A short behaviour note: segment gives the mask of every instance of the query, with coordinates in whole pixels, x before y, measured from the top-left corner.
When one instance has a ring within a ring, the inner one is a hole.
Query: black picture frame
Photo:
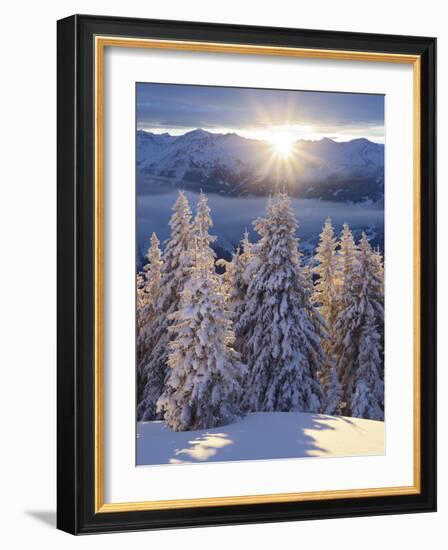
[[[57,407],[58,425],[57,490],[58,494],[57,527],[72,534],[168,528],[363,516],[436,511],[436,501],[436,122],[436,38],[263,27],[77,15],[57,21],[58,73],[57,81],[58,103],[57,111],[58,245],[58,358]],[[94,125],[94,39],[96,35],[268,46],[415,55],[421,58],[421,148],[420,152],[421,180],[421,270],[420,274],[421,396],[421,473],[419,494],[334,499],[169,509],[95,513],[95,461],[94,322],[95,309],[94,282],[95,255],[94,236],[95,209],[94,200],[95,130]]]

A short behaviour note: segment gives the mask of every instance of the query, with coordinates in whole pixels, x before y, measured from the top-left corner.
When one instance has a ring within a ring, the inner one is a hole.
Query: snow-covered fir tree
[[[374,251],[372,248],[373,260],[378,278],[380,282],[380,289],[383,294],[384,294],[384,270],[383,257],[380,250],[379,246],[378,245]]]
[[[217,260],[216,264],[224,268],[225,270],[221,277],[222,279],[229,303],[236,303],[245,297],[245,291],[247,287],[247,283],[245,281],[244,271],[250,258],[250,244],[247,231],[246,229],[243,238],[232,255],[231,261],[228,261],[222,258]]]
[[[377,328],[380,336],[380,343],[381,367],[380,372],[382,380],[384,381],[384,270],[383,257],[378,246],[373,253],[374,272],[376,273],[378,281],[378,289],[379,300],[382,307],[377,310],[376,321]],[[383,405],[382,403],[384,410],[384,402]]]
[[[145,267],[142,272],[138,272],[136,278],[136,311],[137,333],[137,338],[139,330],[142,325],[143,313],[146,305],[147,299],[145,288],[146,280],[145,271]]]
[[[169,363],[170,371],[165,391],[158,401],[158,410],[162,413],[167,424],[175,431],[195,430],[215,427],[234,420],[239,414],[239,405],[241,390],[240,383],[244,369],[233,346],[233,335],[230,318],[220,280],[216,273],[213,259],[214,253],[210,246],[213,239],[208,233],[212,223],[205,195],[201,195],[194,223],[194,235],[193,266],[189,271],[189,278],[184,286],[179,309],[170,316],[174,323],[170,330],[174,336],[169,346]]]
[[[153,319],[155,306],[159,297],[161,286],[161,270],[163,265],[160,248],[160,243],[155,232],[151,234],[150,245],[146,254],[147,262],[144,266],[142,272],[137,274],[137,315],[138,343],[144,344],[144,333],[149,322]],[[140,352],[138,357],[142,358]]]
[[[229,261],[223,258],[219,258],[216,262],[216,265],[224,269],[224,271],[221,276],[222,284],[222,288],[225,295],[230,304],[235,286],[234,281],[236,272],[239,268],[239,258],[241,251],[240,246],[237,246],[236,250],[232,253],[232,259]]]
[[[347,225],[344,225],[340,246],[340,264],[342,279],[340,298],[340,309],[335,324],[335,350],[341,375],[344,405],[343,414],[350,416],[365,414],[366,406],[363,401],[366,392],[371,392],[368,411],[383,410],[383,383],[381,378],[382,362],[379,326],[383,326],[382,286],[375,259],[366,235],[363,232],[358,248],[355,244],[352,234]],[[379,418],[378,412],[374,417]]]
[[[353,392],[350,405],[352,416],[380,420],[384,420],[384,383],[382,377],[382,365],[381,338],[379,332],[379,326],[383,326],[384,319],[383,298],[383,283],[377,259],[364,232],[362,234],[359,244],[358,260],[359,264],[359,280],[356,288],[358,295],[358,317],[360,328],[358,348],[357,366]]]
[[[357,311],[356,288],[359,278],[359,269],[357,255],[357,247],[349,226],[345,222],[341,235],[339,244],[338,265],[340,280],[338,299],[338,311],[334,324],[333,351],[342,388],[343,414],[350,416],[350,405],[357,365],[357,350],[356,346],[358,333],[359,323]]]
[[[240,246],[241,250],[240,256],[240,260],[243,270],[243,278],[246,284],[250,280],[251,276],[249,266],[251,262],[252,256],[252,245],[249,239],[249,233],[246,227],[243,236]]]
[[[329,335],[332,336],[332,330],[337,312],[337,293],[338,279],[336,251],[337,245],[333,227],[330,218],[327,218],[320,236],[319,243],[316,250],[315,260],[317,264],[312,271],[319,276],[314,287],[313,302],[318,305],[319,310],[327,322]]]
[[[266,217],[257,220],[253,225],[260,236],[259,242],[252,246],[253,256],[251,270],[252,275],[248,285],[245,308],[242,314],[242,323],[248,330],[243,354],[248,360],[249,372],[245,389],[244,407],[249,411],[291,411],[320,412],[323,392],[317,375],[325,355],[320,342],[324,324],[322,318],[311,303],[310,286],[304,276],[296,233],[298,224],[287,193],[280,193],[268,201]]]
[[[219,260],[219,264],[225,267],[225,272],[222,277],[228,305],[233,325],[233,330],[235,337],[234,347],[239,353],[244,353],[244,345],[247,335],[247,328],[241,318],[245,308],[248,285],[251,278],[250,267],[252,258],[251,247],[248,231],[245,230],[243,238],[232,257],[231,263],[224,260]],[[244,355],[241,360],[245,362]]]
[[[157,314],[157,306],[159,299],[161,288],[161,271],[163,263],[161,258],[160,243],[155,233],[152,233],[150,244],[146,256],[148,261],[145,265],[142,272],[137,275],[137,370],[137,390],[138,402],[142,398],[145,384],[144,366],[151,349],[152,340],[150,330],[151,325]]]
[[[375,420],[384,420],[384,383],[380,372],[382,360],[380,352],[380,337],[374,319],[373,315],[367,314],[360,335],[358,365],[354,386],[354,392],[351,401],[351,412],[353,417],[365,418]]]
[[[172,314],[178,310],[182,291],[189,274],[192,263],[191,248],[192,231],[191,226],[191,210],[187,198],[183,192],[179,191],[178,197],[172,209],[173,213],[169,223],[171,232],[162,257],[163,265],[161,272],[161,290],[156,305],[157,313],[147,331],[151,338],[150,351],[142,367],[142,371],[145,382],[142,398],[138,405],[137,416],[139,420],[154,420],[162,417],[156,412],[156,403],[164,389],[168,366],[169,343],[172,337],[169,328],[172,323]]]
[[[146,282],[144,274],[138,272],[136,278],[136,369],[137,391],[137,404],[142,400],[145,383],[145,377],[142,371],[142,357],[144,353],[145,346],[143,345],[144,341],[140,333],[142,325],[143,312],[146,306],[147,297],[145,291],[145,282]]]
[[[341,410],[342,390],[338,375],[337,362],[335,358],[333,349],[335,332],[335,323],[338,311],[338,293],[339,279],[336,252],[337,244],[331,219],[327,218],[324,225],[314,259],[317,264],[313,270],[318,277],[314,289],[312,300],[325,320],[327,333],[323,339],[322,344],[326,357],[320,371],[319,377],[322,384],[325,398],[322,410],[327,414],[340,414]]]
[[[215,268],[215,262],[216,254],[211,247],[211,244],[216,241],[217,237],[209,234],[209,230],[213,225],[210,208],[208,205],[208,200],[205,194],[201,191],[198,202],[197,209],[192,228],[192,237],[195,241],[195,253],[201,254],[201,262],[205,263],[210,270],[214,272]],[[213,279],[215,283],[219,280],[214,273]]]

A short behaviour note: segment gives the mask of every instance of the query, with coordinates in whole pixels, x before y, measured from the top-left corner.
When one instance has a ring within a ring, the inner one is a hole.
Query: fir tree
[[[145,290],[145,276],[141,273],[137,273],[136,280],[136,372],[137,394],[137,403],[140,403],[142,398],[145,385],[145,377],[143,372],[142,359],[145,350],[144,341],[141,334],[141,329],[143,324],[142,320],[144,315],[144,311],[146,308],[147,298]]]
[[[375,322],[380,336],[380,351],[381,361],[380,376],[384,382],[384,271],[383,258],[378,246],[373,253],[373,269],[376,274],[378,281],[378,297],[381,307],[377,309]],[[384,410],[384,403],[382,403],[383,408]]]
[[[244,232],[240,247],[241,249],[240,259],[242,268],[242,277],[246,286],[251,278],[250,266],[252,258],[252,245],[249,239],[249,233],[246,227]]]
[[[148,250],[146,256],[148,261],[143,268],[142,272],[137,274],[137,320],[138,338],[143,345],[145,338],[144,334],[148,324],[153,318],[155,314],[155,308],[160,295],[161,285],[161,271],[163,263],[161,258],[160,243],[155,233],[152,233]],[[140,359],[143,357],[139,354]]]
[[[360,270],[362,289],[363,294],[366,298],[373,309],[375,322],[378,326],[383,324],[384,316],[384,272],[381,254],[377,251],[373,250],[365,233],[363,232],[360,239],[358,249],[359,247],[358,259]]]
[[[211,247],[211,244],[216,241],[216,236],[209,235],[209,229],[214,225],[211,217],[211,213],[206,195],[201,191],[197,207],[196,215],[193,223],[192,236],[195,242],[197,253],[201,255],[201,262],[206,264],[207,269],[214,272],[215,268],[215,262],[216,254]],[[212,276],[215,283],[217,280],[216,276]]]
[[[368,316],[361,330],[359,346],[359,356],[354,387],[354,392],[351,401],[351,413],[353,417],[365,418],[375,420],[384,420],[384,383],[381,377],[380,370],[381,361],[380,350],[380,339],[373,316]]]
[[[359,327],[358,305],[356,299],[356,286],[359,280],[359,266],[357,256],[357,248],[349,225],[344,223],[339,245],[338,268],[341,280],[338,297],[338,312],[334,323],[333,344],[333,351],[342,388],[342,412],[347,415],[351,414],[350,405],[357,365],[357,346]]]
[[[251,278],[248,284],[246,304],[242,317],[242,324],[247,330],[243,356],[248,358],[249,373],[246,387],[245,406],[247,411],[293,411],[320,412],[322,393],[317,374],[324,357],[320,341],[323,324],[322,318],[311,304],[310,286],[304,275],[296,234],[298,224],[288,196],[283,192],[268,201],[266,217],[256,221],[254,225],[261,238],[257,245],[251,246],[254,256],[250,270]]]
[[[142,368],[145,385],[142,398],[138,406],[137,413],[138,420],[154,420],[162,417],[156,411],[156,403],[164,389],[168,366],[169,343],[171,339],[171,333],[169,329],[172,323],[172,314],[178,310],[182,289],[188,277],[191,266],[191,210],[186,197],[181,190],[173,207],[173,213],[169,223],[171,231],[170,237],[166,244],[165,250],[163,254],[163,266],[161,272],[161,290],[156,304],[157,314],[148,328],[148,332],[151,336],[151,348]]]
[[[142,272],[138,272],[136,278],[136,314],[137,334],[137,338],[138,336],[139,330],[143,323],[142,320],[144,316],[144,312],[147,301],[146,290],[145,291],[146,280],[145,271]]]
[[[222,278],[229,303],[236,305],[244,299],[247,286],[247,280],[245,271],[251,257],[250,250],[250,244],[247,230],[245,230],[243,238],[232,255],[232,259],[230,262],[224,259],[220,259],[215,263],[225,269]]]
[[[379,246],[373,251],[372,249],[373,261],[375,268],[380,285],[380,290],[384,295],[384,271],[383,258]]]
[[[359,264],[359,279],[356,287],[358,303],[358,317],[360,328],[357,349],[357,366],[353,392],[350,405],[352,416],[380,420],[384,419],[384,385],[381,374],[382,366],[380,335],[378,329],[378,323],[383,324],[384,313],[383,306],[383,291],[381,275],[378,271],[378,264],[365,233],[362,234],[359,244],[358,260]]]
[[[221,276],[222,284],[222,288],[227,300],[229,305],[233,302],[233,298],[236,293],[236,282],[235,280],[237,271],[239,270],[239,259],[241,251],[239,245],[235,251],[232,255],[231,261],[221,258],[216,261],[216,265],[224,269],[224,271]]]
[[[239,412],[240,382],[244,367],[239,361],[237,352],[233,348],[233,333],[224,295],[220,287],[220,281],[215,271],[213,259],[214,255],[210,245],[213,239],[207,232],[212,223],[205,195],[201,195],[194,225],[194,267],[191,268],[188,280],[184,287],[179,310],[171,315],[174,325],[170,328],[174,337],[170,344],[169,364],[170,370],[165,391],[158,401],[158,410],[164,414],[164,418],[168,425],[176,431],[196,430],[215,427],[234,420]]]
[[[315,257],[317,264],[313,271],[319,276],[315,285],[312,300],[325,320],[327,333],[322,340],[322,346],[325,352],[326,358],[322,366],[319,377],[323,387],[325,398],[323,410],[327,414],[340,414],[341,410],[342,389],[339,379],[337,365],[333,351],[335,332],[335,324],[338,311],[338,270],[336,252],[337,245],[331,220],[327,217],[321,234]]]
[[[345,225],[342,233],[340,255],[342,279],[340,298],[340,309],[335,324],[335,348],[341,376],[344,406],[343,414],[351,416],[374,414],[376,419],[381,418],[377,411],[383,409],[383,383],[381,379],[381,370],[382,366],[380,336],[377,323],[383,323],[382,290],[381,282],[373,252],[364,232],[357,248],[354,242],[353,237],[347,225]],[[370,392],[370,402],[366,402],[366,392]]]
[[[249,241],[249,236],[246,229],[242,240],[232,257],[232,261],[219,260],[218,263],[226,268],[223,277],[223,286],[226,296],[230,314],[233,324],[233,330],[235,337],[234,347],[238,352],[243,353],[244,349],[244,345],[247,335],[247,328],[242,319],[242,316],[245,309],[246,297],[250,275],[249,267],[252,261],[251,244]],[[242,354],[242,361],[245,362],[245,358]]]
[[[138,401],[142,399],[145,383],[144,368],[145,362],[151,350],[151,345],[152,341],[150,329],[152,323],[157,314],[157,306],[161,289],[161,271],[163,263],[161,258],[160,243],[155,233],[151,235],[150,245],[146,255],[148,262],[144,267],[142,273],[137,274],[137,366],[137,391]]]
[[[376,303],[377,301],[380,307],[376,307],[376,323],[381,337],[382,347],[383,349],[384,337],[384,270],[383,257],[378,246],[374,251],[371,247],[369,248],[372,265],[372,272],[374,275],[374,282],[376,298]]]
[[[312,271],[318,275],[318,279],[314,287],[313,302],[318,305],[320,312],[326,320],[328,325],[328,331],[332,336],[332,330],[337,312],[337,288],[338,280],[336,250],[337,246],[331,219],[327,218],[323,229],[320,236],[320,240],[316,252],[315,258],[317,265]]]

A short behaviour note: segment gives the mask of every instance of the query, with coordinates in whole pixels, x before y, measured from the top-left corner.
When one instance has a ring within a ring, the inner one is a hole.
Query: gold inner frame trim
[[[95,419],[94,431],[95,465],[95,490],[94,503],[95,513],[100,513],[176,509],[215,506],[308,501],[420,494],[421,490],[421,475],[420,372],[421,366],[420,343],[420,317],[421,313],[420,294],[421,250],[420,240],[421,224],[421,177],[420,173],[421,137],[420,125],[421,113],[420,87],[421,83],[420,56],[370,52],[262,46],[247,44],[233,44],[206,42],[127,38],[108,36],[96,36],[94,45],[95,65],[95,237],[95,275],[94,279],[95,307],[94,373]],[[413,357],[413,463],[413,485],[407,486],[269,494],[136,502],[105,503],[104,498],[104,53],[106,47],[137,48],[213,53],[276,56],[339,60],[413,64],[413,203],[413,238],[414,244],[413,287],[414,344]]]

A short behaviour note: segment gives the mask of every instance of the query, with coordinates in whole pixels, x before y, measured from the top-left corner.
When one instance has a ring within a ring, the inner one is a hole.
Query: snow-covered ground
[[[137,426],[137,465],[189,463],[200,463],[214,461],[229,461],[284,458],[384,455],[384,423],[370,420],[305,413],[251,413],[241,420],[232,424],[212,429],[184,432],[173,432],[163,421],[139,422]]]

